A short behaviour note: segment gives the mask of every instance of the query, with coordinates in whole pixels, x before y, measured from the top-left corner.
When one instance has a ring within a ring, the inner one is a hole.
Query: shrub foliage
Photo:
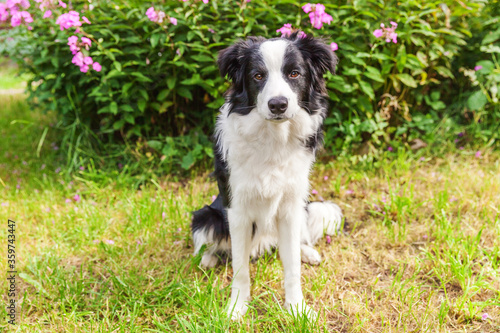
[[[179,166],[187,170],[197,161],[212,154],[208,135],[211,131],[218,108],[223,104],[227,83],[220,77],[215,63],[218,51],[240,38],[253,35],[280,37],[278,30],[285,24],[336,43],[340,60],[337,75],[327,77],[332,104],[326,123],[326,145],[329,151],[344,151],[364,143],[371,147],[381,146],[397,137],[407,142],[431,131],[432,125],[454,106],[460,113],[475,112],[475,121],[482,117],[490,121],[499,121],[498,90],[500,71],[498,61],[500,32],[497,1],[375,1],[371,0],[345,1],[325,5],[325,11],[333,21],[314,27],[303,7],[306,3],[294,1],[260,0],[158,1],[146,16],[151,4],[136,0],[113,0],[73,1],[63,8],[56,1],[44,0],[46,7],[40,10],[40,2],[32,2],[29,8],[17,7],[32,14],[33,22],[21,21],[20,27],[12,28],[10,18],[0,25],[0,53],[17,59],[23,70],[33,75],[28,87],[31,102],[58,115],[58,126],[64,130],[64,145],[73,161],[78,155],[91,156],[91,152],[116,157],[116,143],[122,152],[124,145],[137,156],[146,154],[152,159],[158,159],[168,168]],[[81,65],[77,65],[67,40],[77,35],[83,57],[90,57],[99,64],[98,71],[91,67],[84,73]],[[60,16],[73,10],[80,15],[81,25],[62,29]],[[381,35],[395,25],[396,40]],[[90,46],[82,44],[82,36],[90,40]],[[43,18],[49,7],[53,15]],[[83,23],[83,15],[90,23]]]

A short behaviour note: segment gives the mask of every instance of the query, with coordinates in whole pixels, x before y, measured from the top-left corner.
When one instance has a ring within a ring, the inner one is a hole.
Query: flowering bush
[[[134,155],[148,154],[152,160],[156,155],[163,165],[189,167],[198,160],[212,154],[207,134],[211,132],[214,116],[224,101],[223,94],[228,86],[219,75],[215,62],[219,50],[233,43],[236,39],[251,35],[278,37],[297,30],[326,38],[340,59],[337,76],[328,76],[332,108],[327,122],[326,144],[328,149],[341,150],[363,142],[380,145],[392,136],[403,136],[408,139],[420,133],[402,125],[412,121],[417,116],[431,114],[437,119],[442,111],[455,97],[452,80],[461,73],[452,64],[464,49],[472,20],[481,14],[481,5],[473,1],[451,2],[387,2],[383,5],[370,1],[344,1],[334,4],[251,0],[237,2],[228,0],[167,0],[153,5],[138,0],[110,1],[100,0],[63,2],[59,0],[7,0],[0,7],[0,53],[18,59],[23,70],[34,74],[28,88],[32,102],[48,110],[55,110],[60,118],[59,127],[66,129],[62,147],[79,154],[88,148],[94,151],[125,141]]]

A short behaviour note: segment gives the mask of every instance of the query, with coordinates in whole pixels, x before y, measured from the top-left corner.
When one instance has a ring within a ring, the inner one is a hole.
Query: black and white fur
[[[294,34],[287,38],[264,39],[253,36],[220,52],[218,62],[222,77],[228,76],[232,83],[216,122],[215,143],[215,173],[220,193],[212,204],[194,212],[192,226],[195,255],[206,243],[207,247],[200,264],[206,267],[216,266],[219,254],[231,253],[233,269],[232,293],[229,313],[234,320],[245,314],[250,294],[249,257],[255,257],[277,246],[284,267],[285,283],[285,307],[300,311],[309,310],[304,302],[300,282],[301,261],[318,265],[322,258],[312,246],[325,234],[333,235],[337,233],[341,224],[342,214],[338,206],[329,202],[308,202],[310,169],[315,159],[315,153],[322,142],[322,124],[327,111],[327,95],[323,76],[327,71],[334,72],[337,58],[327,45],[320,40],[309,37],[301,38]]]

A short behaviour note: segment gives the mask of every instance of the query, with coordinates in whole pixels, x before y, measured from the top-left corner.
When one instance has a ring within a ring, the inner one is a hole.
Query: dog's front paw
[[[242,301],[236,300],[238,301],[231,301],[231,303],[227,311],[228,316],[231,320],[235,321],[239,320],[244,316],[247,311],[248,307],[246,301]]]
[[[307,263],[311,265],[319,265],[321,262],[321,257],[319,253],[313,248],[309,246],[305,245],[301,245],[301,258],[302,262]]]
[[[208,253],[204,253],[206,254],[203,254],[200,264],[203,268],[211,268],[215,267],[218,261],[218,259],[215,255]]]
[[[295,304],[289,304],[285,303],[285,309],[294,317],[298,317],[305,316],[311,321],[315,321],[317,318],[317,313],[302,300],[302,301]]]

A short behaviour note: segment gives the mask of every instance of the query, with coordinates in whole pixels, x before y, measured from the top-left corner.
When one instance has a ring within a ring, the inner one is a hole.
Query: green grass
[[[50,126],[54,117],[30,111],[22,96],[0,96],[0,184],[0,213],[4,227],[0,229],[1,238],[7,240],[7,217],[16,220],[18,287],[20,294],[20,332],[278,332],[462,332],[467,331],[496,332],[500,330],[500,161],[498,152],[482,149],[480,158],[475,157],[476,149],[469,148],[431,155],[432,150],[422,150],[416,154],[402,150],[380,159],[375,168],[368,162],[330,162],[325,158],[312,173],[313,188],[325,199],[332,199],[342,207],[350,223],[349,235],[334,237],[330,245],[323,239],[316,247],[325,259],[319,267],[303,265],[303,290],[308,303],[320,314],[316,323],[310,323],[303,318],[293,318],[283,312],[282,266],[276,253],[259,259],[251,267],[253,301],[242,323],[228,322],[225,313],[232,273],[229,263],[207,271],[198,268],[200,257],[192,257],[192,244],[189,228],[190,212],[208,203],[216,192],[216,184],[208,178],[209,170],[185,180],[156,177],[139,186],[127,172],[127,168],[102,171],[91,164],[74,174],[55,173],[66,161],[52,145],[60,134]],[[1,260],[0,269],[7,272],[6,261]],[[6,279],[1,279],[0,289],[6,290]],[[3,321],[0,327],[15,330]],[[0,295],[5,304],[8,295],[4,292]],[[82,198],[78,202],[73,199],[77,194]],[[486,312],[490,318],[481,320]],[[3,306],[0,315],[6,317]]]
[[[2,92],[1,90],[21,90],[26,87],[26,83],[28,76],[26,75],[17,75],[18,69],[12,63],[5,59],[0,58],[0,93]]]

